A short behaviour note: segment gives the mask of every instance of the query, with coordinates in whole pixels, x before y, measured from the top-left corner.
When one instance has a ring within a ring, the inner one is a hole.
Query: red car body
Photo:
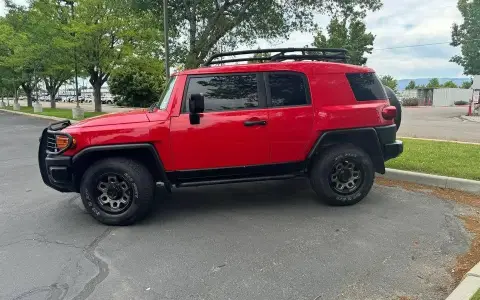
[[[294,61],[206,67],[173,74],[160,101],[149,108],[103,115],[72,124],[67,121],[54,124],[45,129],[40,140],[39,155],[40,170],[44,183],[60,192],[81,192],[85,206],[96,219],[107,224],[129,224],[138,216],[146,215],[154,187],[144,180],[161,183],[169,192],[172,187],[278,179],[282,179],[303,175],[310,177],[314,191],[333,205],[350,205],[362,200],[372,187],[375,172],[385,173],[385,161],[402,154],[403,143],[396,140],[398,112],[376,75],[371,68],[321,61]],[[143,186],[144,194],[136,185]],[[131,203],[142,204],[132,208]]]
[[[381,112],[390,105],[388,99],[357,102],[344,73],[370,73],[375,71],[369,68],[325,62],[286,62],[249,65],[227,66],[196,69],[174,74],[177,78],[166,110],[157,109],[151,112],[144,109],[105,115],[88,119],[68,127],[64,131],[75,137],[77,146],[63,154],[67,156],[72,156],[84,149],[91,146],[134,143],[152,143],[162,159],[166,171],[218,168],[233,166],[243,166],[295,162],[304,160],[322,132],[333,130],[390,125],[394,124],[393,119],[385,119]],[[201,116],[201,123],[197,125],[190,124],[188,113],[181,113],[181,106],[187,79],[190,75],[265,72],[270,71],[290,71],[304,73],[308,79],[311,103],[305,106],[272,108],[206,113]],[[269,126],[261,127],[244,127],[243,121],[258,120],[267,120]],[[191,155],[191,148],[195,146],[195,156]]]

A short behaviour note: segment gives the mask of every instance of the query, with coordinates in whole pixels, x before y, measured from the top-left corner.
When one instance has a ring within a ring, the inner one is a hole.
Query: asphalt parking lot
[[[37,167],[37,151],[38,137],[48,121],[0,112],[0,299],[235,299],[398,299],[401,295],[419,299],[443,299],[452,289],[451,269],[457,256],[468,249],[469,237],[457,215],[467,209],[454,202],[442,200],[426,194],[376,185],[364,201],[354,207],[332,208],[313,202],[314,194],[305,180],[216,186],[175,190],[171,198],[160,192],[157,206],[146,221],[131,227],[108,227],[95,222],[83,209],[76,194],[59,194],[42,183]]]
[[[402,123],[398,134],[399,136],[425,138],[460,141],[480,143],[480,123],[464,120],[459,117],[462,115],[467,115],[468,107],[425,107],[413,108],[403,107]]]

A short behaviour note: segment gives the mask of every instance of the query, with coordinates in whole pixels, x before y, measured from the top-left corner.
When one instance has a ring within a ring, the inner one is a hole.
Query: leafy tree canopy
[[[461,55],[454,56],[450,61],[454,62],[462,66],[466,75],[476,75],[480,74],[480,57],[479,53],[480,45],[480,0],[459,0],[457,6],[463,18],[463,24],[458,24],[454,23],[452,27],[452,45],[456,47],[461,46]]]
[[[389,87],[396,92],[397,92],[398,83],[396,79],[389,75],[385,75],[380,77],[382,84]]]
[[[450,81],[445,82],[442,86],[442,87],[447,88],[456,88],[458,87],[454,82],[450,80]]]
[[[174,58],[185,64],[187,68],[198,67],[218,44],[222,44],[224,51],[237,47],[239,44],[252,45],[259,39],[278,39],[287,38],[290,32],[294,30],[311,31],[314,27],[314,15],[318,13],[335,15],[340,14],[350,16],[363,16],[367,10],[378,10],[382,5],[381,0],[298,0],[292,1],[264,0],[260,1],[256,0],[169,0],[168,5],[170,26],[169,31]],[[163,0],[140,0],[135,2],[135,7],[154,12],[157,16],[161,17],[163,13]]]
[[[461,88],[468,89],[470,89],[472,87],[473,83],[473,79],[469,81],[464,81],[461,86]]]
[[[439,78],[432,78],[428,83],[426,86],[428,88],[437,88],[441,87],[440,83],[438,79]]]
[[[407,85],[405,89],[408,90],[412,90],[416,88],[416,86],[415,81],[411,80],[408,85]]]
[[[120,104],[128,106],[139,107],[147,107],[158,100],[163,90],[165,82],[164,67],[163,62],[155,58],[143,57],[137,57],[135,58],[130,58],[121,65],[118,66],[112,71],[108,82],[111,93],[119,96]]]
[[[372,53],[373,48],[373,44],[375,37],[372,33],[366,32],[366,25],[361,20],[355,19],[348,21],[348,17],[341,20],[335,17],[330,21],[326,31],[327,35],[323,34],[321,30],[317,30],[314,40],[313,46],[321,48],[343,48],[348,49],[349,63],[357,65],[365,65],[368,59],[363,55]]]

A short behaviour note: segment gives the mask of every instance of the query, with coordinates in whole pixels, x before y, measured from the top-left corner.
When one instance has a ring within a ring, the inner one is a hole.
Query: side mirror
[[[190,114],[194,114],[193,115],[204,112],[204,96],[201,94],[193,94],[190,96],[189,103],[189,108]]]

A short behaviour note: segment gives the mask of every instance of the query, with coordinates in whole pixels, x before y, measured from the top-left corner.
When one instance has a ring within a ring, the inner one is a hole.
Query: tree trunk
[[[56,107],[56,101],[55,99],[56,93],[50,93],[50,104],[52,109],[55,109]]]
[[[32,96],[32,92],[30,89],[29,92],[26,92],[27,98],[27,105],[28,107],[32,107],[32,103],[33,101]]]
[[[93,84],[94,94],[94,100],[95,112],[101,112],[101,103],[102,105],[101,98],[101,82],[102,81],[98,80]]]

